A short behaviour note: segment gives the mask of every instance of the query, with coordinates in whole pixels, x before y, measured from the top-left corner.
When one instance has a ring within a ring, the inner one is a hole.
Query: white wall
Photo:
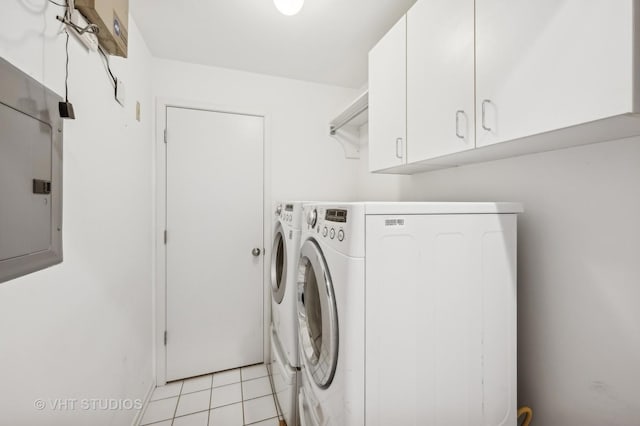
[[[637,363],[640,358],[640,196],[640,138],[611,142],[415,175],[402,190],[402,200],[501,201],[523,201],[526,212],[519,217],[519,296],[519,404],[533,406],[535,425],[567,426],[640,425],[640,368]]]
[[[359,93],[355,90],[232,70],[159,59],[153,59],[154,95],[160,98],[205,102],[213,105],[268,114],[269,122],[267,137],[272,196],[273,200],[295,199],[316,200],[346,200],[352,198],[355,190],[356,161],[345,159],[342,147],[328,135],[329,121]],[[238,164],[238,172],[242,173],[242,164]]]
[[[70,99],[75,108],[77,120],[65,122],[63,231],[64,259],[63,264],[0,285],[0,423],[14,426],[42,424],[53,425],[129,425],[137,413],[133,411],[35,410],[34,400],[99,398],[144,398],[152,384],[151,293],[152,254],[151,246],[152,190],[151,161],[151,108],[150,55],[134,23],[130,21],[129,38],[129,60],[113,59],[113,71],[127,83],[127,101],[124,109],[113,100],[113,91],[100,58],[96,53],[88,54],[72,36],[70,44]],[[18,0],[4,3],[0,19],[0,55],[61,95],[64,91],[64,36],[57,33],[61,27],[54,17],[63,10],[43,0]],[[142,122],[135,121],[135,100],[142,103]]]

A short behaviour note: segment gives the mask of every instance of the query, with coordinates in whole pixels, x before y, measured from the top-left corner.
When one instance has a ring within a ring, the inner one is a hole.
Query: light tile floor
[[[268,371],[265,365],[260,364],[171,383],[158,387],[154,391],[142,418],[141,425],[167,426],[278,426],[279,422]]]

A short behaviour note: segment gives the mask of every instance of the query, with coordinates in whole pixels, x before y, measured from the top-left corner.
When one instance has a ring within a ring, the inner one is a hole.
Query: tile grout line
[[[242,367],[240,370],[240,386],[242,402],[242,423],[243,425],[247,424],[245,422],[244,395],[243,388],[242,371]]]
[[[173,426],[174,420],[175,422],[175,418],[177,411],[177,410],[184,385],[184,381],[182,381],[180,388],[180,392],[178,396],[178,399],[176,403],[176,407],[175,407],[173,416],[171,420],[171,425]]]
[[[178,419],[196,414],[204,413],[204,412],[208,411],[207,409],[203,409],[197,411],[191,412],[187,414],[183,414],[179,416],[174,417],[174,419]],[[149,426],[151,426],[150,424]]]
[[[156,422],[159,423],[170,420],[172,426],[175,422],[176,418],[180,418],[201,413],[207,410],[208,416],[208,424],[211,420],[211,410],[225,407],[239,403],[235,402],[213,408],[213,389],[239,384],[241,392],[242,421],[244,425],[253,425],[260,422],[273,419],[279,419],[278,409],[276,405],[276,416],[263,419],[250,423],[246,423],[245,412],[245,401],[250,401],[271,396],[274,400],[275,405],[275,396],[271,385],[271,392],[266,394],[253,397],[245,400],[244,395],[243,383],[254,381],[261,379],[266,378],[270,381],[271,376],[268,370],[266,375],[262,375],[245,379],[243,376],[242,367],[238,369],[240,378],[239,382],[228,383],[215,387],[213,377],[215,373],[211,373],[211,385],[206,389],[202,389],[183,393],[187,379],[180,382],[180,389],[177,395],[157,399],[149,402],[160,401],[177,397],[176,405],[174,409],[173,416],[169,419]],[[209,400],[209,407],[205,410],[201,410],[179,416],[177,416],[177,410],[183,395],[188,395],[200,392],[206,391],[208,389],[210,393]]]
[[[244,416],[244,404],[245,400],[244,397],[243,386],[241,386],[243,401],[243,424],[246,426],[255,424],[264,421],[274,419],[279,419],[277,404],[275,402],[275,396],[271,382],[269,370],[265,364],[261,364],[267,372],[265,376],[255,377],[247,380],[247,382],[253,380],[264,378],[267,378],[270,384],[271,389],[271,393],[261,396],[253,398],[246,400],[249,401],[264,398],[271,396],[274,406],[276,412],[276,416],[263,419],[250,423],[246,423],[246,420]],[[243,384],[245,382],[242,377],[242,369],[241,371],[241,380]]]
[[[149,401],[149,403],[160,401],[162,401],[168,399],[175,398],[179,396],[179,392],[178,394],[166,397],[156,399],[156,400]]]
[[[280,407],[278,403],[275,390],[275,386],[273,382],[273,374],[272,370],[268,369],[267,369],[269,373],[268,377],[271,389],[275,407],[276,409],[276,414],[279,422],[284,419],[284,415],[281,411]],[[297,399],[297,394],[296,396],[296,401]]]
[[[210,384],[211,386],[209,390],[210,392],[209,401],[209,405],[207,413],[208,418],[207,422],[207,426],[211,423],[211,408],[213,400],[212,402],[213,386],[213,374],[211,374],[211,382]]]
[[[268,420],[277,419],[279,420],[278,416],[273,416],[275,417],[271,417],[261,420],[247,424],[244,426],[249,426],[254,425],[258,423],[263,422]]]
[[[261,379],[267,379],[271,376],[268,375],[264,375],[266,376],[262,376],[249,379],[243,380],[243,382],[249,382]]]
[[[266,394],[254,397],[245,399],[243,397],[243,401],[251,401],[257,399],[264,398],[269,396],[273,396],[273,393],[271,392]]]

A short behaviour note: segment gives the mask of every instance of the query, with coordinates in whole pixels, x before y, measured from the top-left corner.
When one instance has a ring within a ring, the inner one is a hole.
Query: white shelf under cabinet
[[[409,175],[426,171],[448,168],[475,163],[497,160],[529,154],[551,151],[577,146],[621,139],[640,135],[640,114],[629,113],[552,131],[504,142],[479,147],[469,150],[387,169],[376,171],[376,173],[403,174]]]
[[[356,159],[360,158],[360,128],[364,125],[368,123],[368,91],[366,91],[359,96],[341,112],[329,123],[329,134],[333,137],[342,145],[345,152],[345,157],[349,159]]]

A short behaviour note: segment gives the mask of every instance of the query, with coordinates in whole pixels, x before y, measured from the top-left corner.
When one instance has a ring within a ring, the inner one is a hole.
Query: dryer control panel
[[[322,229],[322,237],[328,237],[331,239],[337,238],[341,243],[345,238],[345,226],[347,222],[347,217],[348,211],[345,209],[326,209],[324,219],[326,223]]]
[[[328,240],[335,240],[338,242],[344,242],[348,235],[347,222],[348,210],[344,209],[327,209],[320,207],[308,210],[307,219],[307,224],[320,238]]]
[[[294,218],[294,208],[292,204],[278,204],[275,211],[275,216],[281,220],[287,222],[291,223]]]
[[[306,224],[305,231],[311,233],[317,240],[325,243],[339,251],[350,256],[359,256],[363,255],[364,247],[364,241],[358,238],[364,231],[364,214],[357,215],[360,209],[358,205],[333,205],[329,206],[317,205],[307,205],[305,208],[305,214]]]
[[[302,211],[303,207],[301,202],[277,202],[274,213],[276,219],[296,230],[301,230],[302,215]]]

